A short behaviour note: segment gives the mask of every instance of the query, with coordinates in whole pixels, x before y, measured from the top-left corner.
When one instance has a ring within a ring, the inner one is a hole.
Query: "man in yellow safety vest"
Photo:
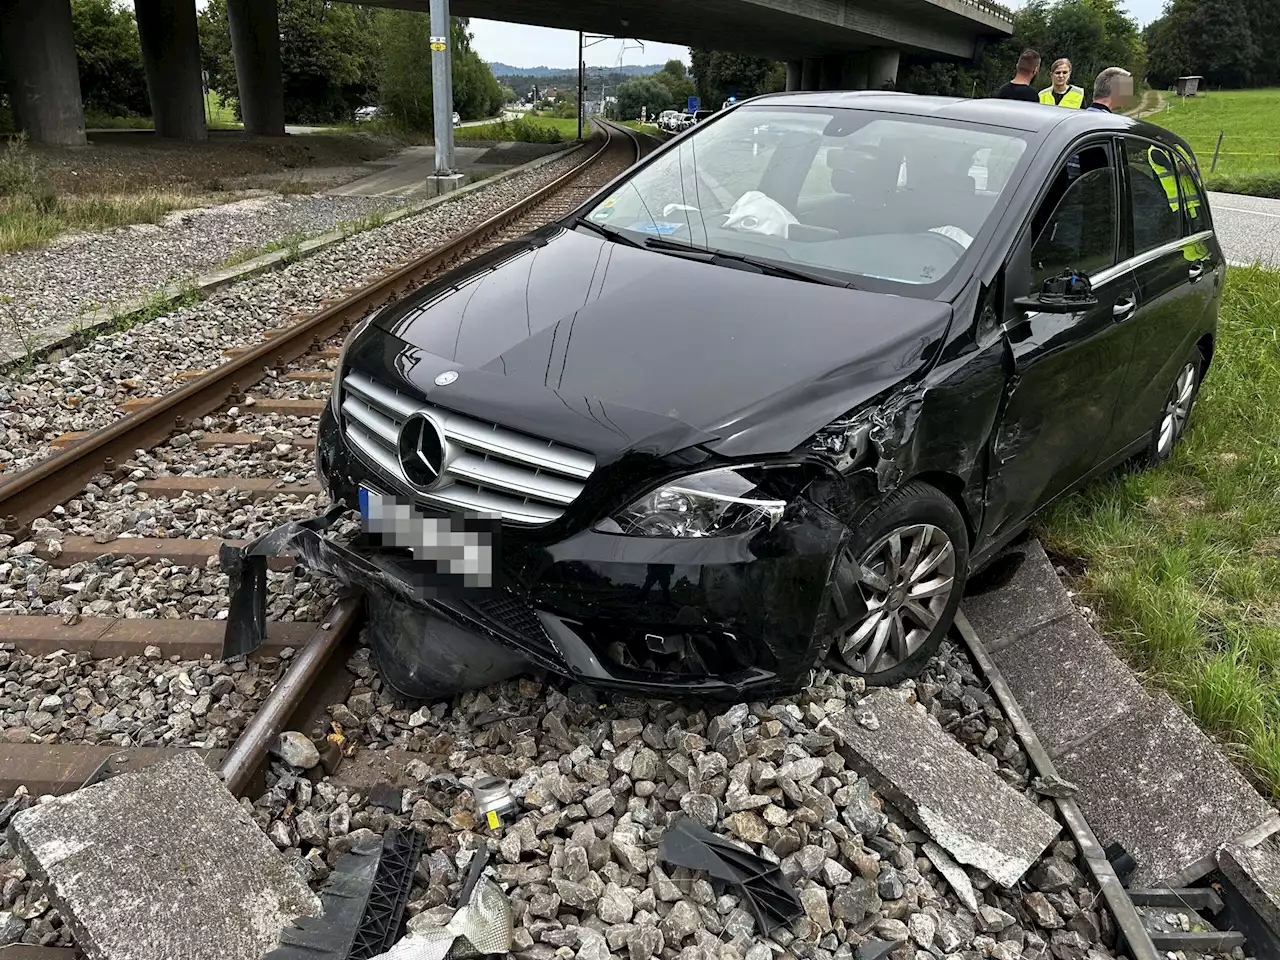
[[[1072,66],[1070,60],[1064,57],[1055,61],[1051,69],[1052,85],[1039,92],[1039,103],[1073,109],[1082,109],[1086,108],[1084,88],[1070,84]]]

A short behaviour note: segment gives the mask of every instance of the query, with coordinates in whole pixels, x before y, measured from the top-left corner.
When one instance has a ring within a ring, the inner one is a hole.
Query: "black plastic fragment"
[[[382,854],[382,845],[374,839],[355,847],[340,859],[322,892],[323,914],[321,918],[299,917],[279,935],[280,946],[265,955],[264,960],[346,960],[359,929],[372,891]]]
[[[1138,867],[1135,860],[1119,842],[1114,841],[1105,847],[1104,852],[1105,857],[1111,864],[1122,886],[1127,886],[1129,880]]]
[[[298,917],[279,936],[280,945],[265,955],[264,960],[367,960],[384,952],[400,938],[403,932],[405,910],[411,889],[414,872],[423,847],[423,838],[413,831],[391,830],[378,842],[375,838],[357,846],[341,858],[322,892],[323,917]]]
[[[385,782],[378,782],[371,787],[369,793],[369,800],[370,804],[384,808],[395,814],[403,814],[403,799],[404,791],[393,784]]]
[[[671,822],[661,839],[658,855],[660,860],[672,865],[705,871],[715,881],[737,887],[749,906],[761,933],[766,933],[799,917],[803,912],[802,906],[792,886],[777,865],[742,849],[721,838],[686,816],[680,816]]]
[[[490,852],[487,845],[481,845],[475,852],[469,864],[468,871],[458,897],[457,907],[462,908],[468,904],[475,887],[490,859]]]
[[[391,830],[385,834],[381,858],[368,903],[352,946],[346,960],[367,960],[389,950],[403,935],[405,909],[411,892],[415,870],[423,848],[423,837],[414,830]]]
[[[886,957],[899,946],[899,943],[872,938],[865,940],[857,947],[856,960],[881,960]]]

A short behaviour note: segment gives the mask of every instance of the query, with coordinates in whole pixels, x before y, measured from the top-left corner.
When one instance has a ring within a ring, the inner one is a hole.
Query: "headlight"
[[[340,391],[342,374],[347,354],[352,344],[365,330],[373,319],[372,315],[359,323],[343,343],[335,368],[330,400],[332,414],[336,416],[340,415],[341,403]]]
[[[642,497],[620,512],[598,523],[594,529],[601,532],[639,536],[689,538],[730,535],[771,528],[780,520],[788,502],[762,490],[761,481],[768,468],[744,467],[719,469],[691,475],[669,483]]]
[[[865,410],[855,415],[846,415],[822,428],[800,448],[804,452],[822,455],[834,461],[840,470],[856,464],[867,451],[873,420],[873,410]]]

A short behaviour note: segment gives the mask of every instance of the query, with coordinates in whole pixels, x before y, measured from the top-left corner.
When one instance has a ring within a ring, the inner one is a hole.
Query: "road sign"
[[[433,51],[445,51],[447,47],[447,38],[442,36],[438,37],[433,36],[429,38],[430,49]]]
[[[687,102],[687,112],[694,115],[700,108],[700,98],[697,96],[689,96]]]

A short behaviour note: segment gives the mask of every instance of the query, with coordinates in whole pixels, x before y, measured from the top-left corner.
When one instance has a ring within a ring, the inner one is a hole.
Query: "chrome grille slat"
[[[449,509],[496,513],[510,522],[535,525],[553,522],[581,493],[596,464],[592,455],[451,411],[410,396],[354,370],[342,379],[341,415],[351,443],[355,450],[423,503]],[[439,484],[426,490],[412,487],[400,467],[397,449],[400,428],[413,414],[425,414],[439,426],[450,452]]]

